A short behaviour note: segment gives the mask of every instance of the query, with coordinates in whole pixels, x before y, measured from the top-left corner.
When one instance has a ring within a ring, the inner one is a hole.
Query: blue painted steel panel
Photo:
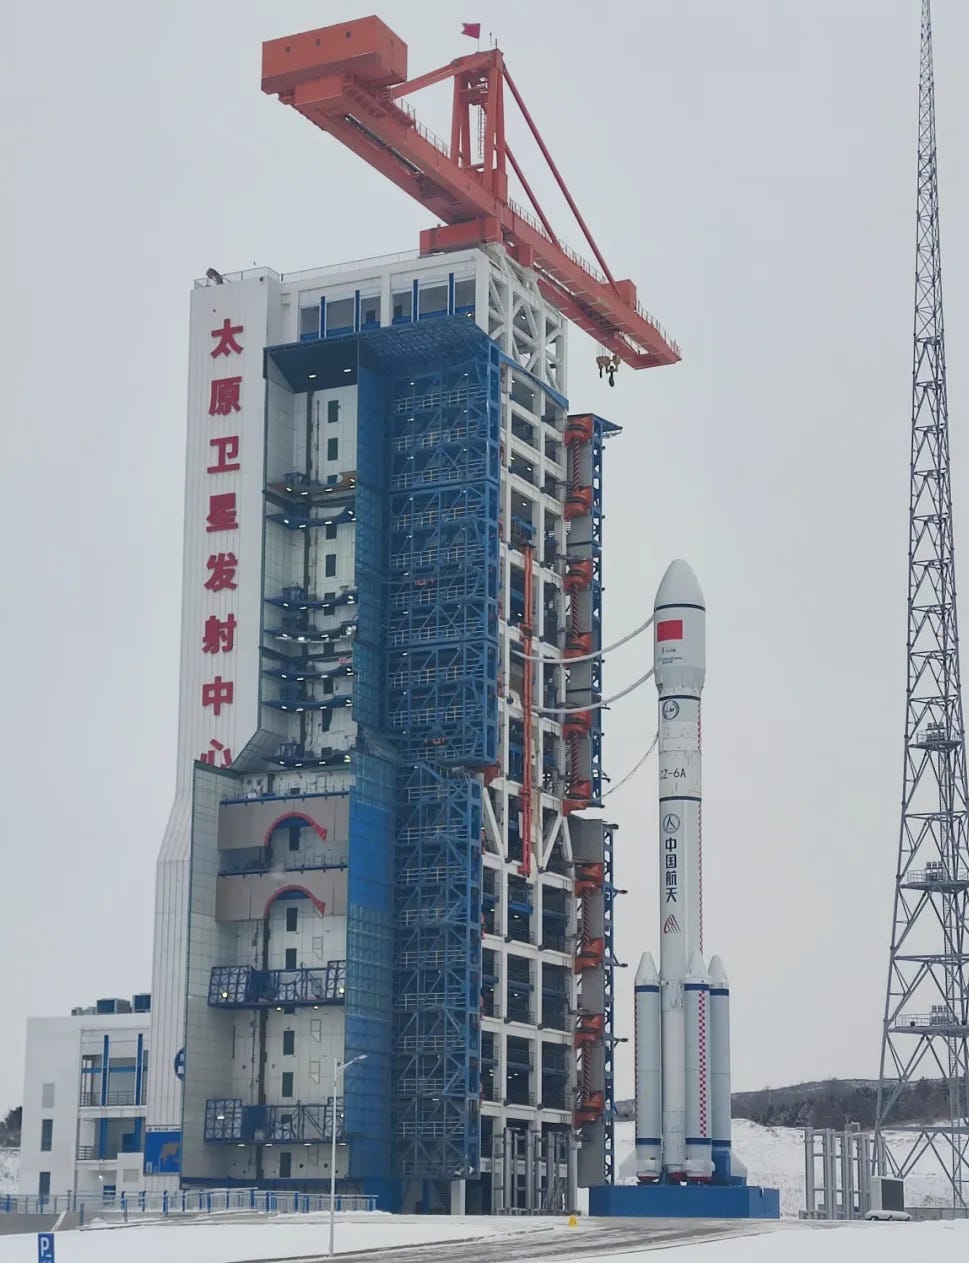
[[[148,1131],[145,1138],[144,1161],[145,1174],[177,1174],[180,1169],[181,1145],[181,1130],[168,1130],[166,1131]]]
[[[144,1053],[144,1036],[140,1032],[137,1039],[136,1064],[136,1070],[135,1101],[140,1106],[143,1102],[143,1093],[142,1089],[143,1077]]]
[[[650,1185],[596,1186],[589,1189],[589,1212],[591,1216],[614,1217],[728,1218],[749,1219],[776,1219],[780,1217],[779,1191],[775,1189],[741,1185],[719,1186],[654,1184]]]

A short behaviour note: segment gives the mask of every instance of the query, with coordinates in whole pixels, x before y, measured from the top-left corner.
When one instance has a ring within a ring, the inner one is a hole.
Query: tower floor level
[[[376,1195],[381,1209],[484,1212],[559,1211],[575,1206],[575,1186],[608,1180],[612,1159],[612,828],[591,814],[602,794],[601,662],[602,564],[602,458],[611,423],[567,409],[565,318],[542,296],[535,276],[499,247],[483,246],[439,256],[398,256],[283,276],[264,268],[198,282],[192,295],[181,678],[177,794],[158,862],[145,1169],[150,1189],[232,1185],[328,1191],[334,1130],[338,1191]]]

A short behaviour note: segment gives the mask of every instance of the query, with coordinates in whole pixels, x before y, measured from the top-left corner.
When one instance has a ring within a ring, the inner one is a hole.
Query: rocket
[[[654,603],[654,678],[658,695],[658,767],[660,950],[659,970],[649,952],[642,956],[635,980],[636,1171],[639,1182],[727,1182],[731,1176],[729,1013],[729,987],[719,956],[704,965],[702,926],[702,842],[701,695],[705,678],[705,607],[698,581],[686,561],[672,561],[660,584]]]

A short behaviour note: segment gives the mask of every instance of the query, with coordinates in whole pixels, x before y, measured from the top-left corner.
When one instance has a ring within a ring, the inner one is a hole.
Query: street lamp
[[[352,1066],[367,1059],[368,1054],[363,1053],[345,1063],[334,1062],[331,1122],[330,1202],[329,1245],[328,1253],[331,1258],[334,1254],[335,1228],[336,1137],[337,1133],[336,1103],[338,1078]]]

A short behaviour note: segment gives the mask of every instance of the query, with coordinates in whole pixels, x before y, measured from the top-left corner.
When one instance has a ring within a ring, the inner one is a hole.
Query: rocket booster
[[[654,676],[658,694],[658,722],[660,958],[658,974],[651,954],[644,954],[636,978],[636,1162],[639,1181],[708,1181],[715,1177],[714,1145],[717,1149],[716,1176],[729,1175],[730,1134],[729,997],[722,963],[715,957],[708,972],[702,956],[702,862],[701,695],[705,678],[705,606],[697,579],[685,561],[672,561],[659,586],[654,607]]]

